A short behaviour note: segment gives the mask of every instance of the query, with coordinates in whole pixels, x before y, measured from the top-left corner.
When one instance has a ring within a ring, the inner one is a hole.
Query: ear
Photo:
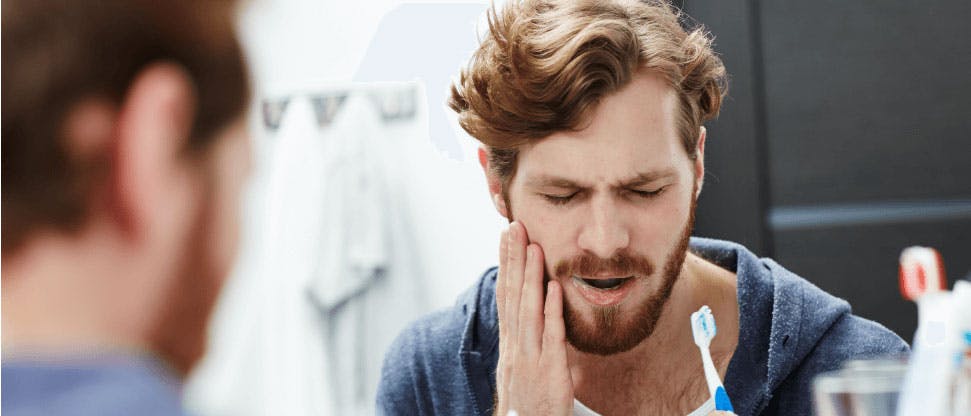
[[[700,128],[699,136],[696,148],[696,156],[694,161],[695,177],[697,188],[697,192],[695,198],[699,197],[703,186],[705,170],[704,162],[704,158],[706,138],[706,128],[702,125]]]
[[[138,74],[130,87],[119,111],[116,138],[114,145],[111,199],[111,213],[114,220],[129,238],[142,238],[147,228],[166,216],[175,216],[177,212],[168,212],[173,203],[180,203],[177,180],[184,169],[186,164],[181,153],[188,141],[195,111],[194,90],[188,74],[180,67],[173,64],[160,63],[149,66]]]
[[[510,218],[502,191],[502,183],[500,179],[490,167],[488,150],[484,147],[480,147],[478,151],[478,155],[480,163],[484,171],[488,185],[490,196],[498,212],[504,217],[508,219]]]

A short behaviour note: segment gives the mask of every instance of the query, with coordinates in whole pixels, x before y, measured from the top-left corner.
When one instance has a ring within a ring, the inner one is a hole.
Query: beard
[[[175,280],[168,291],[159,323],[152,332],[151,345],[162,360],[184,377],[191,371],[204,355],[206,348],[209,318],[220,293],[226,272],[225,267],[221,267],[214,252],[212,241],[215,215],[210,189],[203,193],[205,195],[187,238]]]
[[[593,322],[586,321],[565,297],[563,303],[564,320],[567,340],[577,351],[605,356],[628,351],[653,334],[664,307],[679,276],[688,250],[690,237],[693,229],[697,199],[693,191],[689,216],[683,228],[678,242],[669,253],[659,276],[659,287],[646,299],[635,307],[633,314],[620,314],[620,305],[593,307]],[[617,276],[637,276],[638,280],[653,275],[655,268],[649,260],[624,249],[608,259],[599,258],[588,253],[582,254],[571,259],[558,262],[553,272],[562,282],[576,275],[590,276],[601,272]],[[550,281],[551,277],[547,272],[546,279]]]

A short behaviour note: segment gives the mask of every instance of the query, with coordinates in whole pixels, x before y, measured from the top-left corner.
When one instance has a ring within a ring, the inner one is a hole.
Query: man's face
[[[196,217],[192,222],[193,226],[185,242],[178,275],[170,293],[161,325],[155,332],[155,342],[169,363],[173,363],[181,373],[187,373],[204,354],[208,323],[211,312],[235,258],[238,246],[241,202],[244,185],[250,170],[250,142],[242,123],[237,123],[223,131],[200,163],[199,180],[205,183]]]
[[[567,339],[580,351],[605,355],[629,350],[650,335],[682,267],[693,222],[694,203],[703,168],[701,160],[693,161],[685,151],[675,127],[678,105],[675,93],[660,78],[640,73],[624,89],[603,99],[591,114],[588,125],[581,130],[560,132],[520,149],[516,174],[507,186],[510,215],[525,226],[531,241],[540,245],[545,252],[547,279],[556,279],[563,287]]]

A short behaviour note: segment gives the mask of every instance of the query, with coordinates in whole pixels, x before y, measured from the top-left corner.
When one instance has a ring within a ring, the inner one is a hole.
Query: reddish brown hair
[[[461,71],[458,83],[452,86],[448,105],[458,113],[460,126],[488,148],[491,167],[506,185],[514,174],[519,146],[539,140],[557,131],[581,129],[585,117],[602,98],[624,87],[638,71],[646,70],[662,76],[678,95],[681,110],[677,121],[677,130],[689,156],[694,158],[701,124],[717,116],[727,85],[725,67],[712,49],[712,36],[700,27],[687,31],[681,26],[686,17],[668,3],[661,1],[605,0],[511,0],[501,11],[491,10],[489,14],[489,30],[466,68]]]
[[[5,255],[17,249],[29,233],[41,228],[69,231],[77,230],[87,217],[88,198],[107,170],[108,155],[97,155],[96,160],[80,160],[69,152],[62,136],[65,118],[74,107],[85,99],[96,98],[119,106],[136,74],[153,62],[166,61],[181,65],[188,73],[194,83],[196,110],[187,151],[205,150],[219,130],[242,114],[247,105],[249,94],[248,78],[234,27],[235,2],[212,0],[100,0],[88,1],[66,0],[35,1],[29,0],[4,0],[2,20],[2,108],[2,242]]]

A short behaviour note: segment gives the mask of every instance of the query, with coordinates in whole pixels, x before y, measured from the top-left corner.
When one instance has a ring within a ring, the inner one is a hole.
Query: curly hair
[[[505,186],[515,173],[519,146],[537,141],[558,131],[582,129],[583,120],[602,98],[623,88],[638,72],[647,71],[661,76],[676,92],[681,106],[676,129],[689,156],[694,157],[701,124],[717,116],[727,88],[727,76],[723,63],[712,49],[713,37],[701,26],[686,31],[682,24],[689,19],[665,1],[605,0],[511,0],[500,12],[493,8],[488,13],[489,29],[466,68],[462,69],[457,83],[452,85],[448,106],[457,112],[460,126],[489,149],[490,164]]]

